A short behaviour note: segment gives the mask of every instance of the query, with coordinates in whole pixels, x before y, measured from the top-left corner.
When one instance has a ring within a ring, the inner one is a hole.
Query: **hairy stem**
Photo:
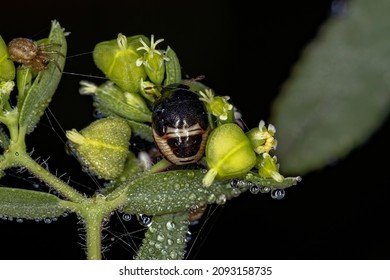
[[[87,258],[90,260],[100,260],[101,258],[101,241],[102,225],[103,217],[91,216],[90,217],[85,219],[87,248]]]
[[[67,184],[61,180],[45,169],[35,161],[24,151],[19,151],[12,154],[12,160],[9,161],[14,163],[14,165],[24,167],[30,171],[33,174],[42,180],[61,194],[71,201],[80,203],[86,199],[85,197]]]

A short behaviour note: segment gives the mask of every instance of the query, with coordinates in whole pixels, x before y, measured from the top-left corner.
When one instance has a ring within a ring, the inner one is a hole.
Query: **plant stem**
[[[86,235],[87,247],[87,258],[90,260],[100,260],[101,258],[101,239],[102,225],[103,217],[99,217],[95,215],[91,216],[92,215],[88,215],[88,217],[85,217],[86,228],[86,232],[87,236]]]
[[[25,151],[18,151],[20,152],[15,152],[12,156],[13,161],[16,165],[24,167],[28,169],[29,171],[42,180],[71,201],[78,203],[83,202],[86,198],[81,194],[61,180],[45,169],[31,158]]]

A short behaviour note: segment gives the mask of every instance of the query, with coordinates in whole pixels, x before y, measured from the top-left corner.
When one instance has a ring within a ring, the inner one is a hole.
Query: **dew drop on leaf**
[[[130,221],[132,217],[131,214],[124,213],[122,216],[122,219],[125,221]]]
[[[223,194],[222,194],[218,196],[216,200],[216,203],[221,205],[225,203],[226,201],[226,196]]]
[[[152,225],[152,217],[144,214],[139,214],[139,221],[142,226],[149,227]]]
[[[274,199],[279,200],[283,198],[284,198],[285,194],[285,190],[283,189],[273,189],[271,192],[271,197]]]
[[[161,242],[165,240],[165,236],[160,234],[158,235],[157,236],[157,241]]]
[[[169,230],[174,230],[176,228],[176,224],[174,222],[170,221],[169,220],[166,224],[166,228]]]
[[[250,192],[253,194],[255,194],[259,193],[260,189],[258,186],[255,185],[250,188]]]
[[[269,193],[271,190],[271,188],[266,186],[264,187],[260,187],[260,192],[263,193]]]
[[[177,257],[177,253],[174,251],[173,250],[170,254],[170,256],[172,259],[176,259]]]

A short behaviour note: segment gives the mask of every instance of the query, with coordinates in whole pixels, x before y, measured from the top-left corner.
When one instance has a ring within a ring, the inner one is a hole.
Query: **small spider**
[[[50,54],[56,54],[60,55],[64,57],[64,55],[58,51],[48,50],[50,48],[58,44],[46,44],[39,45],[34,41],[30,39],[24,38],[15,38],[9,42],[8,46],[8,50],[10,55],[10,59],[27,67],[33,70],[38,71],[46,70],[48,68],[48,64],[51,62],[55,63],[56,67],[61,71],[62,71],[56,60],[47,56]]]

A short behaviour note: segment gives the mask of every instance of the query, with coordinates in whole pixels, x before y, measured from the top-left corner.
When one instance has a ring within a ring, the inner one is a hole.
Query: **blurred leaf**
[[[282,173],[303,174],[322,167],[334,160],[347,155],[352,149],[366,141],[373,132],[378,129],[388,115],[390,107],[390,41],[388,35],[390,28],[390,1],[384,0],[356,0],[347,2],[348,6],[344,14],[334,18],[330,18],[320,31],[318,37],[304,52],[301,59],[294,69],[291,77],[283,87],[280,96],[276,99],[271,122],[277,127],[276,137],[279,143],[277,151]]]
[[[17,218],[38,219],[58,217],[68,210],[61,202],[63,201],[56,196],[47,193],[22,189],[10,188],[0,186],[0,214],[1,216]]]

